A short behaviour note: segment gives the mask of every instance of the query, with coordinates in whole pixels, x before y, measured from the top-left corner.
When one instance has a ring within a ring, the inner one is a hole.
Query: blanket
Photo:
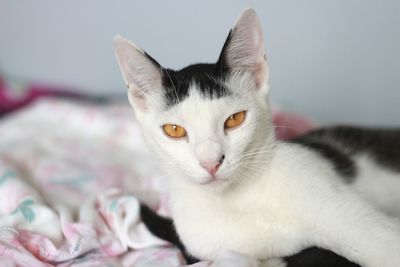
[[[90,103],[74,102],[55,98],[40,100],[25,108],[12,113],[0,119],[0,266],[19,266],[40,267],[57,266],[61,267],[108,266],[169,267],[186,265],[179,250],[150,234],[140,219],[139,210],[141,201],[162,215],[169,215],[168,202],[168,195],[165,190],[165,179],[153,157],[144,146],[138,125],[130,107],[124,103],[112,103],[100,105]],[[302,133],[310,128],[312,124],[302,118],[276,113],[275,122],[286,124],[278,128],[278,137],[285,138]],[[215,263],[201,262],[194,266],[258,266],[254,259],[232,252],[223,252]]]

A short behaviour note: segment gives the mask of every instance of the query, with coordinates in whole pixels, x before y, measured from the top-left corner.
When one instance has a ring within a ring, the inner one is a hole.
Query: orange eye
[[[162,127],[166,135],[172,138],[181,138],[186,136],[186,130],[182,127],[178,125],[170,124],[166,124],[162,126]]]
[[[246,114],[245,110],[234,114],[227,118],[227,119],[224,124],[224,128],[227,129],[233,128],[238,126],[242,124],[245,118]]]

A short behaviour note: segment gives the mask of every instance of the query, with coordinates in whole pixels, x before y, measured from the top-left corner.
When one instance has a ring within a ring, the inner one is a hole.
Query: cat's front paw
[[[240,253],[235,251],[229,250],[223,250],[218,256],[215,261],[207,267],[286,267],[286,263],[283,260],[276,258],[260,261],[248,255]]]
[[[211,267],[264,267],[264,265],[260,265],[259,261],[252,257],[235,251],[229,250],[224,250],[219,254],[217,258],[210,266]]]
[[[271,259],[265,260],[260,263],[259,266],[260,267],[285,267],[287,266],[286,262],[281,259],[277,258],[273,258]]]

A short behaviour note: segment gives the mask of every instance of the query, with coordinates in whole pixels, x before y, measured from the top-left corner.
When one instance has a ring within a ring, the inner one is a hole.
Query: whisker
[[[242,154],[241,156],[246,157],[256,155],[261,155],[270,154],[271,152],[271,150],[266,150],[264,151],[257,151],[249,153]]]
[[[177,103],[179,103],[179,98],[177,90],[174,83],[173,82],[173,81],[169,73],[167,72],[169,71],[165,71],[166,75],[167,73],[168,78],[170,81],[172,85],[174,91],[176,102]]]

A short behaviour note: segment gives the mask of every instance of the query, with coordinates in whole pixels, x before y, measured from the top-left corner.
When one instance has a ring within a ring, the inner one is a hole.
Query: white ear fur
[[[262,29],[260,21],[256,13],[253,9],[248,9],[243,11],[232,30],[231,30],[229,42],[223,52],[225,53],[225,59],[228,66],[234,73],[241,72],[250,72],[254,77],[257,89],[267,89],[268,77],[268,65],[266,59]]]
[[[146,99],[151,92],[155,90],[161,90],[162,83],[161,68],[159,65],[148,57],[143,50],[142,50],[133,43],[119,35],[114,37],[114,44],[116,56],[119,65],[125,82],[128,88],[128,94],[130,102],[136,108],[138,108],[142,111],[146,111],[148,104]]]

